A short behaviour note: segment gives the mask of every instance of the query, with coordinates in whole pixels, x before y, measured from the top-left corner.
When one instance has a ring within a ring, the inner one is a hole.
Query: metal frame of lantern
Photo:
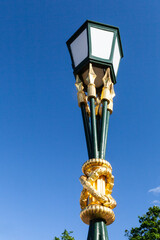
[[[112,59],[115,45],[115,39],[118,35],[121,58],[123,55],[118,28],[90,21],[86,21],[78,31],[66,42],[70,53],[76,81],[75,85],[77,89],[78,104],[81,109],[85,133],[87,147],[89,160],[84,163],[82,167],[82,171],[84,175],[80,176],[80,181],[83,187],[80,198],[81,211],[80,216],[83,222],[90,225],[87,240],[107,240],[108,238],[107,230],[105,226],[110,224],[115,220],[115,216],[113,210],[116,206],[116,202],[111,195],[114,184],[114,177],[112,174],[112,168],[109,162],[105,160],[106,147],[108,134],[109,118],[113,111],[113,99],[115,95],[114,88],[114,84],[116,81],[116,75],[114,75],[113,62],[96,58],[96,59],[91,56],[91,43],[89,31],[91,26],[97,27],[104,30],[114,31],[111,53]],[[88,53],[87,57],[80,62],[75,67],[73,53],[70,47],[72,43],[85,29],[87,29],[87,33]],[[103,75],[99,76],[98,80],[101,84],[101,86],[96,86],[95,81],[97,77],[95,71],[95,66],[103,70]],[[82,77],[83,70],[87,71],[86,78]]]
[[[124,57],[123,56],[123,53],[121,41],[119,32],[119,28],[113,26],[100,23],[88,20],[72,35],[72,36],[67,42],[67,46],[70,53],[71,58],[72,62],[72,66],[74,70],[74,74],[76,75],[77,74],[81,75],[83,71],[87,68],[89,63],[91,63],[100,68],[107,69],[105,68],[110,67],[112,81],[115,85],[119,66],[119,63],[117,68],[116,75],[115,73],[113,65],[113,57],[115,48],[116,40],[117,42],[120,53],[120,58]],[[92,29],[96,29],[103,30],[109,33],[113,33],[113,36],[111,48],[111,52],[109,58],[105,59],[105,58],[95,56],[92,51],[92,35],[91,33]],[[71,46],[76,39],[85,31],[83,30],[86,30],[87,38],[87,52],[86,56],[79,64],[75,64],[74,59],[73,53],[71,47]]]

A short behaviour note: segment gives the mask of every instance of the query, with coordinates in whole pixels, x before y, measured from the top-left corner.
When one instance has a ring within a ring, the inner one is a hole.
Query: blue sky
[[[160,0],[127,1],[109,0],[68,1],[54,0],[8,0],[4,1],[0,0],[0,155],[0,239],[7,240],[11,239],[18,240],[52,240],[54,236],[61,234],[65,228],[74,231],[75,240],[87,239],[88,226],[81,221],[79,215],[80,210],[79,198],[82,188],[79,181],[82,164],[88,159],[80,109],[77,105],[77,99],[69,54],[65,42],[83,23],[87,19],[119,27],[125,56],[121,62],[116,85],[115,84],[114,112],[110,119],[109,132],[106,158],[112,165],[115,184],[112,195],[118,201],[115,209],[116,221],[108,229],[110,239],[124,240],[124,230],[138,224],[137,216],[146,212],[149,207],[160,202],[160,149],[159,145],[160,125],[159,97],[160,93]]]

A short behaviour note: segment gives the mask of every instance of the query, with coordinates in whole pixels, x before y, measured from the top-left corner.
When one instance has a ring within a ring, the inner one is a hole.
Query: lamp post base
[[[93,219],[95,220],[91,220],[90,223],[89,229],[88,236],[87,240],[109,240],[107,230],[106,225],[104,221],[105,220],[99,219]]]

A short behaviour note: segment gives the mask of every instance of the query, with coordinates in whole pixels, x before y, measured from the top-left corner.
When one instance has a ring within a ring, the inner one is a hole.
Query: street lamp
[[[115,27],[87,20],[72,36],[67,42],[67,46],[71,57],[72,65],[76,81],[77,94],[78,98],[78,104],[81,109],[85,133],[89,160],[84,163],[82,167],[83,175],[79,178],[83,188],[80,198],[81,211],[80,216],[83,222],[90,225],[88,236],[88,240],[104,240],[108,239],[107,231],[105,225],[109,225],[116,219],[112,209],[116,206],[116,202],[111,195],[114,184],[114,178],[112,174],[112,168],[109,162],[105,160],[106,147],[110,114],[112,114],[113,110],[114,85],[116,82],[117,75],[120,61],[123,56],[123,52],[120,38],[119,29]]]

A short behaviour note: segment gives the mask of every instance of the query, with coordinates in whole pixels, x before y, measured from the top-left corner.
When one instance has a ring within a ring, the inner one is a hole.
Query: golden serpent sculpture
[[[105,220],[106,224],[107,225],[111,224],[115,219],[114,211],[113,213],[112,209],[116,207],[116,202],[112,197],[111,195],[113,186],[114,186],[114,177],[112,174],[112,168],[109,162],[103,159],[91,159],[84,163],[82,167],[82,172],[85,174],[80,177],[80,181],[83,187],[80,198],[80,205],[82,210],[81,211],[80,216],[83,222],[87,224],[89,224],[92,219],[99,218]]]

